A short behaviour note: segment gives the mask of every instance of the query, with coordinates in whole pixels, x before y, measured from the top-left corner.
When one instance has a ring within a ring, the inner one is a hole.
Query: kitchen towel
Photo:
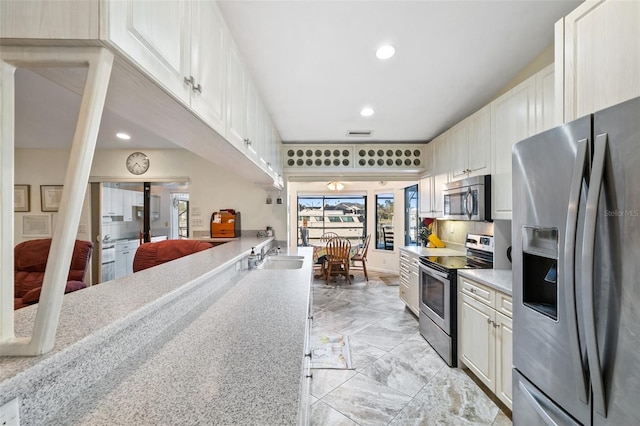
[[[353,369],[351,359],[348,337],[341,335],[320,335],[316,336],[311,336],[312,358],[311,356],[311,368],[318,369]]]

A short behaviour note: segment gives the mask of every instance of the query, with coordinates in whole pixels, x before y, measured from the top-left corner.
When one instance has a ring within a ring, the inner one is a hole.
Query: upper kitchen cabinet
[[[240,53],[234,43],[231,41],[228,56],[226,74],[227,72],[227,109],[226,130],[227,140],[240,150],[244,150],[244,146],[247,139],[247,78],[245,74],[245,68]]]
[[[145,1],[125,0],[123,1],[108,1],[104,3],[108,17],[105,36],[111,44],[145,70],[158,83],[185,103],[189,104],[191,87],[186,81],[190,75],[190,64],[189,3],[177,0],[157,1]]]
[[[556,78],[556,90],[563,96],[558,96],[558,109],[562,104],[564,115],[564,123],[640,95],[640,38],[637,33],[640,26],[640,2],[634,1],[603,0],[598,1],[586,1],[555,25],[555,72],[562,78]]]
[[[519,141],[534,134],[536,129],[536,106],[535,99],[536,89],[535,84],[536,76],[534,75],[498,98],[491,103],[491,127],[492,177],[492,219],[511,219],[512,209],[512,146]]]
[[[426,217],[435,218],[442,217],[443,213],[443,187],[445,183],[449,182],[450,154],[449,150],[450,146],[449,142],[452,132],[449,131],[442,134],[427,144],[433,162],[433,166],[430,173],[422,176],[419,182],[419,213],[420,217]]]
[[[475,113],[452,128],[450,132],[451,176],[452,180],[460,179],[478,175],[490,174],[490,152],[491,130],[491,113],[490,106],[487,105]]]
[[[551,64],[536,74],[535,78],[536,94],[536,134],[562,124],[561,120],[559,120],[556,114],[555,101],[555,65]]]
[[[225,135],[226,82],[225,78],[228,34],[223,20],[214,2],[186,2],[177,0],[160,2],[127,0],[105,2],[108,13],[108,39],[115,47],[141,67],[164,88],[188,105],[207,123],[221,135]]]

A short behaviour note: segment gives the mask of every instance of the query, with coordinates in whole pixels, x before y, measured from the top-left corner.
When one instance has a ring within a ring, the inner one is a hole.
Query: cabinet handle
[[[245,145],[250,146],[251,146],[252,143],[250,139],[246,138],[244,140]]]
[[[489,318],[487,318],[487,323],[490,324],[492,323],[492,320]]]
[[[493,323],[493,327],[496,328],[500,327],[500,324],[498,324],[494,322]]]
[[[471,288],[468,290],[472,293],[476,293],[476,289],[472,288]]]
[[[201,94],[202,94],[202,88],[200,84],[198,84],[195,86],[192,85],[192,90],[194,93],[197,92]]]
[[[184,79],[184,83],[187,85],[193,85],[194,81],[194,80],[193,76],[190,76],[190,78],[187,78],[185,75]]]

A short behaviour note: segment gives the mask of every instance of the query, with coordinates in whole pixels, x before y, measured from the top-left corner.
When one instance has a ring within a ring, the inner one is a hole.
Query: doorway
[[[405,246],[417,245],[417,232],[419,228],[418,205],[418,184],[405,188],[405,222]]]

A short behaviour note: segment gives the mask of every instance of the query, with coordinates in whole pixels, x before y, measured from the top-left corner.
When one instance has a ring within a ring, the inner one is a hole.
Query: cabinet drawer
[[[497,291],[496,296],[496,310],[501,313],[512,319],[512,297],[508,295],[502,293]]]
[[[464,277],[460,277],[461,290],[463,294],[469,295],[471,297],[491,307],[495,308],[496,299],[496,292],[492,289],[491,289],[473,281],[471,281]]]

